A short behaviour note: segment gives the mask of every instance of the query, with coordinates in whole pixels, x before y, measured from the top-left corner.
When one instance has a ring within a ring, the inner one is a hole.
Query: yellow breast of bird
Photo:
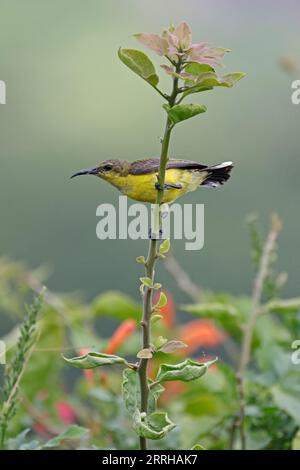
[[[155,203],[157,196],[157,191],[154,184],[157,182],[157,173],[149,173],[151,174],[119,176],[115,176],[110,182],[119,189],[122,193],[135,200],[144,202]],[[203,171],[187,170],[177,169],[166,169],[165,185],[181,185],[180,189],[175,188],[165,189],[164,194],[163,202],[168,203],[172,202],[186,193],[192,191],[196,190],[206,177],[207,173]]]

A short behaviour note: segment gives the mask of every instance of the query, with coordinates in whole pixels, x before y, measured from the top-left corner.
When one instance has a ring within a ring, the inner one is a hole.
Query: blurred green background
[[[279,65],[280,58],[288,54],[300,59],[299,2],[291,0],[276,2],[269,0],[247,2],[243,0],[210,1],[146,0],[109,1],[91,0],[0,0],[0,78],[7,84],[7,105],[0,105],[0,209],[1,213],[0,252],[18,260],[25,260],[30,267],[48,266],[50,270],[49,287],[59,291],[80,291],[87,300],[103,290],[115,288],[138,297],[138,279],[142,268],[135,263],[135,257],[145,253],[148,244],[143,241],[99,241],[96,237],[96,208],[101,202],[118,202],[117,190],[94,178],[68,179],[74,171],[108,158],[135,159],[159,155],[159,142],[165,119],[161,100],[147,84],[129,71],[117,58],[118,46],[141,48],[131,35],[137,31],[158,32],[172,21],[176,23],[185,20],[191,25],[196,42],[203,41],[232,49],[225,59],[226,71],[244,71],[248,76],[232,89],[220,89],[194,96],[194,101],[208,105],[208,113],[176,126],[171,146],[171,155],[212,164],[231,159],[236,165],[231,182],[219,191],[204,189],[186,196],[183,202],[205,203],[205,247],[201,252],[184,251],[184,240],[174,243],[176,256],[195,281],[212,289],[248,292],[251,284],[248,239],[244,221],[249,212],[258,211],[265,224],[270,211],[276,209],[284,221],[284,230],[280,240],[280,267],[290,272],[286,295],[298,295],[300,267],[298,253],[300,231],[298,211],[299,193],[299,138],[300,106],[291,105],[291,78]],[[157,277],[171,290],[175,285],[161,266]],[[169,79],[161,71],[162,83],[170,87]],[[152,56],[159,70],[160,60]]]

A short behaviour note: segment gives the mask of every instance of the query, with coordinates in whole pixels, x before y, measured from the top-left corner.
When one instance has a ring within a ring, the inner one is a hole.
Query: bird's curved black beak
[[[84,175],[88,175],[86,174],[93,175],[97,175],[99,171],[98,167],[93,168],[83,169],[77,172],[70,177],[71,179],[77,176]]]

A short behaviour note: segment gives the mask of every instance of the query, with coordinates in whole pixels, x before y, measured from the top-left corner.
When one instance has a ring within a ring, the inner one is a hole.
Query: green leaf
[[[201,64],[197,62],[190,62],[185,68],[185,72],[193,75],[197,76],[204,73],[210,72],[214,72],[214,68],[207,64]]]
[[[163,316],[159,314],[155,314],[151,316],[151,324],[154,324],[160,320],[163,319]]]
[[[135,302],[132,298],[125,294],[121,292],[117,291],[108,291],[101,295],[96,298],[91,307],[94,312],[95,316],[105,316],[118,319],[123,320],[130,318],[137,320],[139,320],[141,315],[141,308],[139,304]]]
[[[229,316],[234,317],[238,316],[238,310],[232,305],[212,302],[208,303],[191,304],[183,305],[182,309],[190,313],[194,314],[198,316],[215,319],[216,318],[220,318],[220,316]]]
[[[135,410],[140,408],[140,387],[138,373],[131,369],[126,368],[123,373],[122,391],[124,403],[129,415],[133,416]],[[152,413],[156,410],[158,397],[164,391],[164,387],[160,384],[156,384],[150,389],[149,394],[148,405],[149,413]],[[149,380],[150,385],[153,381]]]
[[[156,349],[160,349],[163,345],[167,343],[168,340],[162,336],[159,336],[155,341],[155,347]]]
[[[30,431],[30,428],[28,428],[22,431],[16,436],[7,440],[6,447],[10,450],[18,450],[25,442],[27,435]]]
[[[161,308],[165,306],[166,304],[167,306],[167,297],[165,293],[161,291],[159,299],[155,306],[155,308]]]
[[[293,365],[291,361],[291,351],[284,349],[275,344],[270,344],[267,340],[264,344],[260,345],[260,347],[254,352],[258,369],[262,372],[268,371],[268,377],[273,376],[273,382],[276,383],[279,379],[285,382],[286,378],[292,368],[293,371]],[[271,317],[265,316],[260,318],[260,326],[262,321]],[[273,339],[274,332],[271,332],[271,338]],[[271,329],[271,325],[269,323],[268,328]]]
[[[125,406],[129,414],[132,415],[139,404],[140,400],[140,389],[138,373],[136,371],[126,368],[123,372],[122,393]]]
[[[170,249],[170,241],[171,240],[167,239],[165,240],[160,244],[159,249],[159,253],[162,254],[166,254]]]
[[[191,450],[208,450],[200,444],[197,444],[193,446]]]
[[[138,373],[136,371],[126,368],[123,372],[122,393],[125,406],[129,414],[132,416],[135,411],[138,406],[139,408],[140,400],[140,389]]]
[[[276,385],[271,388],[271,392],[275,402],[277,406],[281,409],[285,411],[295,420],[297,424],[300,424],[300,408],[299,393],[294,393],[290,391],[286,390],[280,385]]]
[[[185,361],[175,365],[171,364],[162,364],[160,367],[155,381],[159,382],[179,380],[187,382],[197,379],[201,377],[205,374],[209,367],[217,361],[217,357],[215,360],[209,361],[205,363],[201,363],[194,361],[190,359],[186,359]]]
[[[161,384],[157,383],[158,384],[154,384],[153,387],[150,388],[149,392],[148,409],[149,413],[152,413],[156,411],[158,398],[165,389]],[[153,382],[150,378],[148,381],[149,385],[153,383]]]
[[[183,94],[183,98],[191,94],[209,90],[213,89],[215,87],[221,87],[219,86],[230,88],[236,83],[246,75],[243,73],[238,72],[227,74],[222,77],[218,77],[215,72],[208,72],[206,73],[202,73],[197,76],[192,80],[190,79],[186,79],[186,82],[189,87]]]
[[[292,298],[290,299],[282,300],[280,299],[276,299],[272,300],[263,306],[262,311],[262,313],[274,312],[277,313],[296,313],[300,311],[300,298]]]
[[[223,293],[214,293],[204,292],[202,296],[202,301],[198,303],[181,305],[180,308],[188,312],[197,317],[214,320],[217,326],[223,330],[233,338],[239,340],[241,336],[243,326],[249,314],[249,308],[251,308],[251,302],[250,298],[233,296]],[[220,342],[225,338],[221,331],[218,339]]]
[[[170,420],[165,412],[155,412],[151,414],[142,413],[137,409],[134,414],[134,418],[133,427],[136,433],[140,436],[145,438],[154,440],[163,438],[166,434],[176,427],[176,424]]]
[[[73,447],[78,446],[78,444],[87,438],[89,434],[89,430],[85,428],[81,427],[77,425],[73,425],[68,428],[62,433],[55,437],[51,439],[43,445],[43,449],[57,448],[62,446]]]
[[[162,106],[166,111],[169,117],[172,121],[175,124],[184,120],[190,119],[191,118],[201,113],[202,113],[206,112],[207,108],[205,105],[193,104],[179,104],[172,107],[170,107],[170,106],[166,104]]]
[[[145,264],[146,261],[144,256],[139,256],[136,258],[136,262],[140,264]]]
[[[153,357],[153,353],[152,353],[151,349],[147,348],[144,348],[137,353],[137,357],[140,359],[151,359]]]
[[[161,288],[162,286],[162,284],[160,283],[154,283],[153,288],[153,289],[157,290]]]
[[[118,364],[127,364],[127,361],[125,359],[115,355],[104,354],[104,353],[91,352],[82,356],[71,358],[67,358],[63,356],[63,359],[68,363],[74,367],[78,368],[89,369],[101,366],[113,365]]]
[[[171,340],[166,343],[161,347],[160,346],[159,351],[166,353],[172,353],[178,349],[187,347],[187,346],[184,342],[175,340]]]
[[[156,73],[155,68],[153,64],[146,54],[141,51],[133,49],[125,49],[119,48],[118,55],[121,61],[127,66],[134,72],[150,84],[150,85],[155,86],[159,83],[159,78]]]
[[[222,77],[223,83],[221,83],[221,86],[230,87],[232,87],[239,81],[243,78],[244,78],[246,74],[241,72],[233,72],[235,73],[230,73],[225,75]]]
[[[268,432],[264,430],[254,430],[256,431],[249,430],[246,434],[247,450],[262,450],[268,448],[268,447],[271,443],[272,439],[269,432]]]
[[[153,284],[152,280],[148,277],[141,277],[140,280],[142,284],[150,288],[153,288]]]

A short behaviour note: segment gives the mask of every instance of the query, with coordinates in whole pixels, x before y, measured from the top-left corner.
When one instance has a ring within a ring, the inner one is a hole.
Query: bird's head
[[[115,176],[119,175],[123,175],[126,171],[127,167],[126,162],[115,159],[110,159],[112,160],[108,160],[101,162],[98,166],[91,168],[83,169],[77,172],[70,177],[73,178],[77,176],[86,175],[94,175],[98,177],[108,181],[112,180]]]

